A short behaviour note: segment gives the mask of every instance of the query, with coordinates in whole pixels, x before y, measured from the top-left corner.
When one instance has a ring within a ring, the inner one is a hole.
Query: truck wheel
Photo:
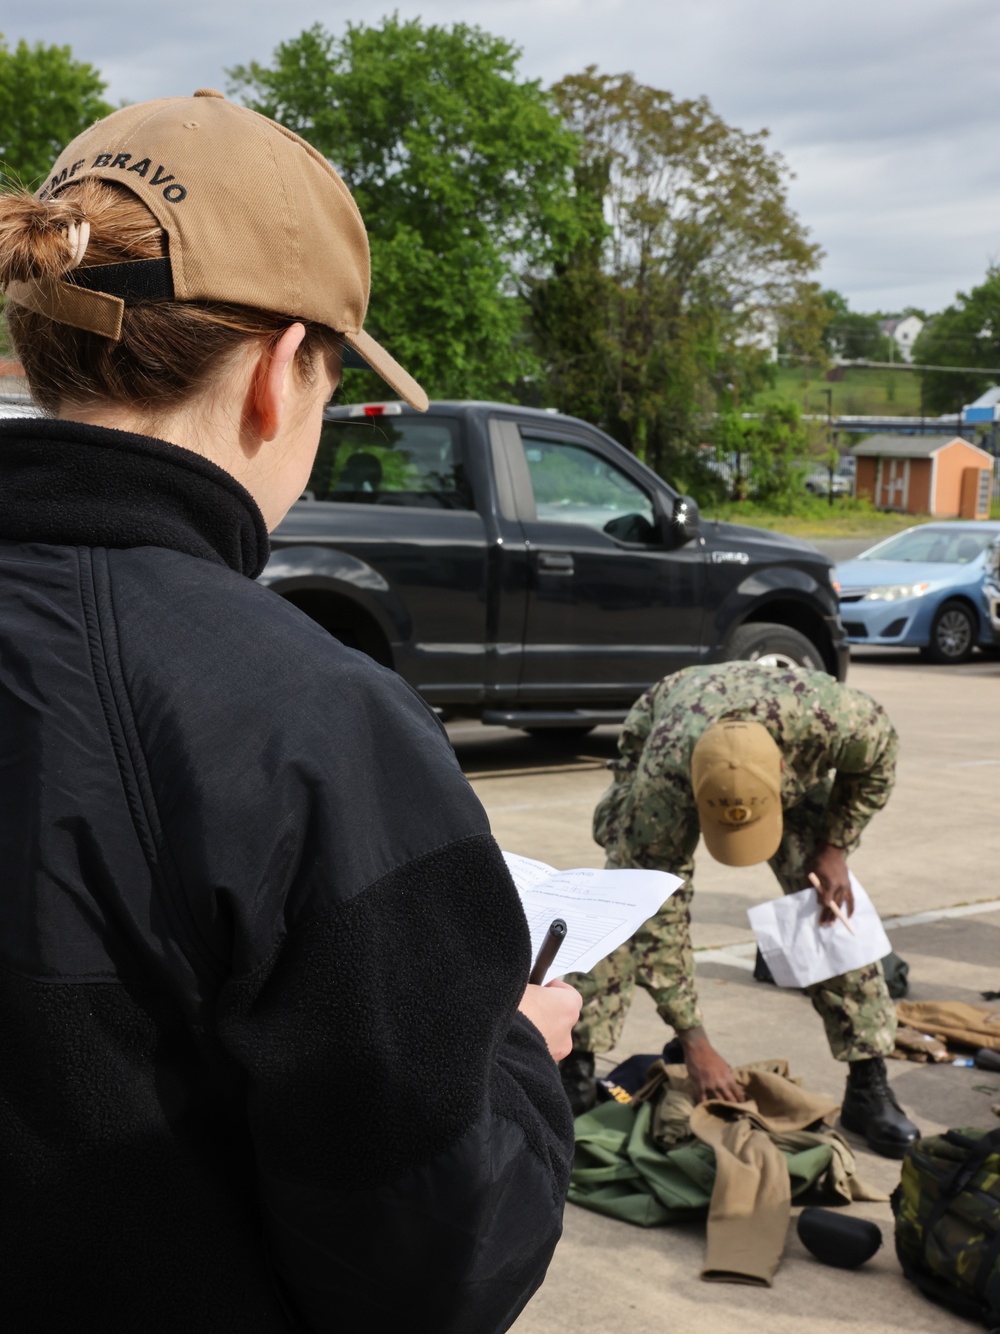
[[[964,603],[954,600],[943,603],[936,613],[932,623],[929,643],[921,650],[922,656],[934,663],[951,665],[967,661],[972,655],[977,635],[977,628],[971,611]]]
[[[726,656],[728,660],[743,660],[756,662],[766,666],[787,667],[798,666],[818,671],[826,671],[822,656],[810,640],[798,631],[777,623],[756,622],[739,626],[731,635],[727,645]]]

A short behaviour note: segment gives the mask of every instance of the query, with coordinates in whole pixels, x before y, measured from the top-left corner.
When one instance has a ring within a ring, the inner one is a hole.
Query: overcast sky
[[[363,6],[295,0],[178,0],[155,6],[124,0],[4,0],[0,21],[5,39],[64,44],[103,71],[112,102],[191,92],[199,86],[226,87],[225,68],[254,59],[267,62],[275,46],[318,20],[335,33],[349,20],[375,23],[387,11],[433,23],[472,22],[521,46],[523,74],[548,83],[593,63],[608,74],[631,70],[640,80],[684,96],[707,95],[717,113],[747,131],[766,127],[794,173],[792,205],[826,253],[821,279],[847,296],[854,310],[939,309],[983,278],[988,263],[1000,259],[1000,60],[1000,4],[995,0],[846,0],[822,5],[806,0],[434,0]]]

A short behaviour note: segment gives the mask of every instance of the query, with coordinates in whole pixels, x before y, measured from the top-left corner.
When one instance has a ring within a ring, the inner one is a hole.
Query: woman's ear
[[[279,433],[282,425],[289,388],[289,377],[294,374],[294,357],[305,336],[305,327],[299,322],[286,328],[278,340],[259,356],[252,372],[245,410],[245,420],[253,435],[263,442],[274,440]]]

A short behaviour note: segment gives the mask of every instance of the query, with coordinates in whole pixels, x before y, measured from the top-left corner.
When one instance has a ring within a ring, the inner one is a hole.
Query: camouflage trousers
[[[694,959],[690,937],[693,861],[672,869],[685,880],[655,917],[588,974],[569,974],[566,979],[580,990],[585,1003],[573,1035],[575,1050],[602,1052],[617,1046],[637,982],[650,993],[663,1020],[680,1032],[703,1024],[695,986]],[[804,989],[823,1021],[831,1052],[837,1059],[850,1061],[888,1055],[893,1051],[896,1027],[895,1007],[887,991],[881,961]],[[826,806],[832,784],[828,782],[812,790],[799,804],[785,811],[783,839],[775,856],[769,863],[784,893],[795,892],[807,886],[807,867],[824,831]]]

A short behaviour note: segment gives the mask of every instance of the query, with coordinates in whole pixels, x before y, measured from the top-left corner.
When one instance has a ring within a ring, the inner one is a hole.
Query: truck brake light
[[[354,404],[349,406],[348,413],[350,418],[365,417],[372,418],[387,415],[401,415],[402,405],[396,401],[386,403]]]

